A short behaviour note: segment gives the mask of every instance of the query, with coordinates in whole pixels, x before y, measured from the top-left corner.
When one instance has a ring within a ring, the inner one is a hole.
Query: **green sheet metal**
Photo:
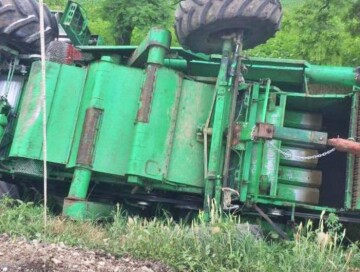
[[[279,170],[279,181],[284,184],[300,186],[307,187],[313,187],[318,188],[321,186],[322,182],[322,172],[320,171],[307,169],[303,169],[294,167],[289,167],[281,166]]]
[[[314,188],[302,187],[284,184],[279,184],[278,187],[278,197],[281,199],[289,201],[304,203],[311,204],[315,205],[319,203],[319,199],[320,193],[319,189]]]
[[[68,161],[77,119],[76,117],[79,111],[79,106],[83,93],[83,86],[85,81],[86,73],[85,69],[72,66],[67,66],[48,62],[47,65],[47,113],[48,158],[49,162],[64,164]],[[35,62],[32,68],[26,89],[25,89],[20,107],[18,120],[10,154],[10,156],[42,160],[42,118],[40,84],[40,62]],[[77,80],[68,80],[73,77]]]
[[[175,133],[173,146],[167,179],[170,181],[183,184],[203,187],[204,183],[204,151],[203,143],[198,142],[195,137],[199,125],[205,124],[207,118],[210,110],[213,97],[214,86],[187,80],[184,80],[183,83],[180,103],[177,117]]]
[[[318,131],[322,129],[323,123],[323,118],[321,114],[313,114],[301,112],[291,111],[287,111],[285,115],[285,119],[284,126],[287,127],[298,128],[310,130],[316,130]]]
[[[96,103],[103,109],[103,116],[100,125],[94,156],[93,170],[99,172],[117,175],[125,175],[131,151],[131,144],[135,131],[134,124],[136,116],[141,86],[145,73],[141,70],[121,66],[106,62],[99,62],[90,66],[88,79],[85,87],[85,91],[78,120],[78,129],[75,134],[74,143],[71,156],[68,167],[72,167],[76,166],[77,146],[80,140],[82,124],[84,121],[86,109],[89,107],[91,98],[93,92],[97,92],[101,95]]]
[[[176,118],[172,117],[177,114],[177,100],[180,98],[182,86],[182,78],[175,72],[166,68],[160,68],[156,74],[156,82],[154,86],[154,90],[148,123],[138,122],[135,126],[136,133],[132,145],[131,156],[129,160],[128,174],[133,175],[138,175],[149,178],[155,179],[161,181],[167,175],[167,171],[169,161],[167,157],[171,151],[173,134],[174,134],[172,121],[174,123]]]
[[[270,141],[266,141],[264,145],[263,160],[263,166],[261,170],[260,183],[260,190],[263,194],[270,192],[270,195],[275,196],[277,192],[277,186],[280,156],[279,152],[272,147],[281,148],[281,141],[277,140],[272,140]],[[268,112],[266,121],[271,124],[277,125],[281,126],[284,121],[284,106],[276,106],[273,110]],[[282,96],[283,104],[285,104],[285,97]]]

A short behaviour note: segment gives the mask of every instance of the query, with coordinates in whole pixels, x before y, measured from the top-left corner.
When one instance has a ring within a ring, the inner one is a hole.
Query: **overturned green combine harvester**
[[[179,40],[185,49],[170,47],[171,37],[168,30],[153,28],[140,47],[88,45],[92,40],[82,10],[71,0],[60,22],[74,45],[60,39],[53,41],[58,32],[53,14],[47,13],[46,22],[47,60],[46,67],[47,134],[48,144],[47,151],[49,194],[64,198],[63,213],[67,216],[78,219],[99,217],[111,212],[114,203],[119,202],[147,209],[158,203],[163,203],[175,210],[204,210],[208,215],[211,202],[225,210],[238,210],[244,213],[258,213],[270,222],[273,216],[292,219],[296,217],[315,218],[324,210],[337,213],[343,221],[360,222],[360,194],[359,159],[356,155],[360,127],[359,96],[360,69],[311,65],[303,61],[272,59],[242,58],[242,51],[262,43],[275,34],[280,25],[282,14],[279,0],[236,0],[230,1],[210,0],[198,1],[186,0],[181,2],[176,12],[176,29]],[[0,0],[0,46],[1,136],[1,157],[0,170],[4,189],[8,183],[15,184],[20,188],[42,188],[43,168],[43,151],[41,89],[41,65],[38,54],[38,32],[24,34],[39,23],[32,12],[37,5],[35,1]],[[23,25],[21,20],[35,22]]]

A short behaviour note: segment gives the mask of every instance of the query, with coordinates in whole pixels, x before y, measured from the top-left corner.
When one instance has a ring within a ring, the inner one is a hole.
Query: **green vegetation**
[[[103,17],[108,17],[113,18],[112,22],[112,27],[114,31],[114,36],[117,44],[124,44],[126,45],[131,43],[131,38],[135,28],[149,30],[149,26],[161,26],[165,27],[171,24],[170,19],[172,16],[173,11],[172,7],[173,3],[169,0],[151,0],[153,1],[143,0],[132,1],[124,0],[104,0],[102,9]]]
[[[164,216],[162,220],[158,219],[151,220],[129,217],[119,209],[114,213],[113,220],[107,223],[81,222],[68,221],[59,217],[50,216],[46,235],[43,234],[42,215],[42,206],[5,199],[0,202],[0,233],[6,233],[13,236],[21,236],[46,242],[57,243],[62,242],[66,244],[94,249],[102,249],[119,256],[127,254],[140,259],[157,260],[169,265],[179,271],[293,271],[346,271],[351,268],[360,268],[360,251],[356,244],[345,248],[339,245],[343,237],[340,224],[334,217],[323,224],[316,230],[312,230],[312,223],[308,224],[306,228],[300,227],[293,241],[268,241],[256,238],[248,232],[246,226],[240,232],[237,220],[231,217],[223,219],[216,215],[210,224],[206,224],[200,219],[190,225],[180,224],[175,223],[171,218]],[[322,225],[329,225],[329,232],[324,234]]]
[[[300,0],[281,0],[281,2],[283,6],[283,7],[288,8],[293,8],[293,7],[301,5],[304,2]]]
[[[124,0],[100,0],[96,1],[84,0],[75,0],[80,3],[86,11],[89,19],[90,28],[92,32],[98,34],[104,38],[106,44],[132,44],[137,45],[143,40],[149,30],[153,26],[162,26],[167,28],[174,34],[172,25],[174,21],[174,14],[177,0],[151,0],[153,1],[143,0],[132,1]],[[63,10],[68,0],[44,0],[52,10]],[[173,42],[173,46],[179,45],[175,38]]]
[[[354,0],[335,1],[331,0],[304,0],[302,4],[289,9],[285,8],[285,12],[281,31],[277,34],[275,38],[268,41],[269,42],[247,53],[252,56],[282,58],[304,59],[314,63],[323,64],[357,66],[359,62],[358,49],[360,45],[360,35],[359,20],[360,0]]]
[[[305,59],[316,64],[343,65],[355,66],[359,64],[359,58],[358,49],[360,45],[360,0],[302,0],[281,0],[284,7],[284,17],[281,31],[276,36],[265,44],[247,52],[249,56],[282,58]],[[107,44],[125,44],[130,42],[130,37],[132,33],[131,44],[138,44],[143,40],[151,26],[161,25],[170,29],[173,33],[174,11],[179,1],[173,0],[132,1],[120,0],[103,0],[93,1],[78,0],[84,7],[88,14],[92,31],[103,36]],[[62,9],[68,0],[46,0],[50,7],[54,9]],[[173,36],[173,46],[179,45],[174,34]]]

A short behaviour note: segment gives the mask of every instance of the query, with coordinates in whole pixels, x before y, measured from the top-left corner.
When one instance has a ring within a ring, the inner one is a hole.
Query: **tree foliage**
[[[150,26],[162,26],[166,27],[169,25],[173,8],[172,1],[168,0],[138,0],[134,1],[122,0],[104,0],[103,7],[103,15],[109,18],[112,18],[112,26],[114,33],[116,44],[130,44],[132,35],[135,29],[143,29],[148,30]]]
[[[260,46],[255,49],[248,52],[252,56],[305,59],[315,63],[338,65],[354,65],[359,64],[358,49],[360,45],[360,39],[355,33],[360,34],[360,25],[359,20],[360,4],[359,0],[306,0],[300,5],[291,10],[286,9],[283,22],[282,29],[276,36],[265,45]]]
[[[51,10],[57,10],[61,11],[63,10],[65,6],[68,1],[66,0],[44,0],[44,2],[48,5]]]

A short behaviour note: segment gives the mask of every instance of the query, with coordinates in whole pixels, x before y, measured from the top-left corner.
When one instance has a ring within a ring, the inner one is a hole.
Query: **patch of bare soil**
[[[130,258],[117,258],[104,252],[86,250],[79,248],[68,247],[62,244],[46,244],[35,241],[27,241],[24,239],[15,239],[5,235],[0,235],[0,272],[11,272],[15,271],[34,272],[43,271],[64,272],[89,272],[93,271],[106,272],[110,271],[125,272],[162,272],[173,271],[168,267],[158,262],[137,261]]]

